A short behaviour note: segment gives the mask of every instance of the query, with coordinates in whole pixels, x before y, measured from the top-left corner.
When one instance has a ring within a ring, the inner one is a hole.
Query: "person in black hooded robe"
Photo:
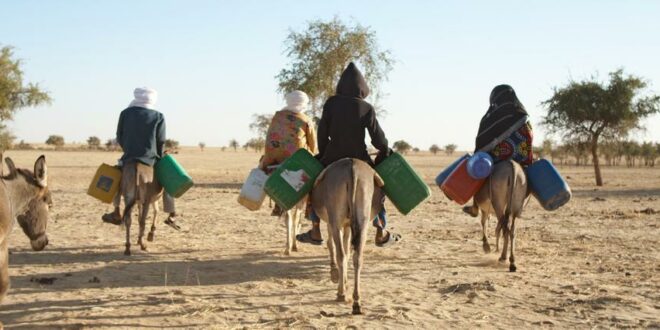
[[[331,97],[325,102],[318,128],[318,147],[319,153],[316,157],[326,167],[336,161],[345,158],[355,158],[365,161],[373,167],[392,153],[384,133],[378,122],[374,107],[364,100],[369,94],[370,90],[363,75],[352,61],[343,72],[336,87],[336,95]],[[402,236],[386,231],[386,213],[383,206],[378,216],[374,221],[374,225],[377,229],[376,242],[377,246],[384,246],[399,241]],[[320,228],[320,218],[310,209],[309,217],[313,225],[310,231],[297,235],[298,241],[319,245],[323,242]],[[370,158],[365,141],[365,129],[369,134],[372,145],[379,151],[375,162]]]
[[[504,84],[495,87],[492,91],[489,98],[490,105],[486,113],[481,120],[475,143],[475,152],[481,151],[489,153],[493,158],[495,162],[512,159],[524,166],[530,165],[533,161],[532,142],[533,136],[528,114],[511,86]],[[474,217],[478,216],[479,208],[474,202],[472,206],[464,206],[463,211]]]

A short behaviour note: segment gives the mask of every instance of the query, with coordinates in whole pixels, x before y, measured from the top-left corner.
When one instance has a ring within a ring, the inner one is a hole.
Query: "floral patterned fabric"
[[[511,159],[523,165],[530,165],[533,161],[533,152],[532,147],[533,133],[531,125],[528,121],[527,123],[514,133],[495,147],[490,153],[496,162],[503,160]]]
[[[305,114],[286,110],[282,110],[275,113],[272,120],[266,137],[265,154],[262,159],[260,167],[265,170],[267,166],[279,164],[289,157],[296,151],[301,148],[305,148],[312,153],[316,153],[316,135],[313,124]]]

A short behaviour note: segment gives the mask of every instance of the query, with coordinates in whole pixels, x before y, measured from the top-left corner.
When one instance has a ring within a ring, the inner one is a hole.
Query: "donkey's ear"
[[[36,160],[34,167],[34,174],[35,178],[43,188],[47,186],[47,169],[45,157],[46,156],[42,155]]]
[[[384,186],[385,185],[384,181],[378,173],[374,173],[374,182],[376,186],[380,188]]]
[[[12,158],[7,157],[6,159],[5,157],[5,162],[7,165],[9,171],[7,176],[5,177],[10,180],[16,178],[17,174],[17,171],[14,162],[10,159]]]

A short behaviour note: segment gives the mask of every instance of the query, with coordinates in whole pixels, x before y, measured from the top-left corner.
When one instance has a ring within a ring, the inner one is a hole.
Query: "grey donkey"
[[[497,217],[496,234],[496,251],[499,250],[499,236],[503,233],[503,245],[500,258],[500,262],[506,261],[509,244],[510,243],[509,270],[514,273],[517,268],[515,264],[515,229],[516,219],[521,215],[526,199],[529,194],[527,180],[524,170],[516,161],[508,160],[495,164],[492,174],[475,196],[473,206],[464,208],[466,212],[476,217],[481,209],[481,215],[483,250],[486,254],[491,251],[487,235],[489,215],[493,214]]]
[[[383,180],[367,163],[357,159],[350,159],[346,158],[337,161],[326,168],[318,177],[311,195],[313,207],[319,217],[327,222],[328,234],[327,246],[329,251],[331,271],[331,280],[338,285],[337,301],[346,301],[348,262],[350,255],[349,243],[354,250],[353,261],[355,274],[354,279],[352,314],[362,314],[360,291],[360,276],[363,264],[364,249],[367,237],[367,232],[381,205]]]
[[[18,218],[23,229],[31,240],[33,250],[42,250],[48,243],[46,228],[49,215],[49,209],[52,205],[51,195],[47,183],[47,168],[45,159],[43,155],[36,160],[33,171],[25,169],[17,169],[10,158],[6,158],[5,161],[9,170],[7,174],[1,176],[2,184],[0,188],[0,303],[8,291],[10,282],[8,271],[8,237],[13,227],[14,219]]]

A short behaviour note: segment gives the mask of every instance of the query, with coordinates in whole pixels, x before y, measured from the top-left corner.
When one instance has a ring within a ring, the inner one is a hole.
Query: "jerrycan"
[[[550,211],[555,210],[569,202],[572,194],[570,188],[565,180],[561,176],[551,162],[545,159],[541,159],[526,168],[526,172],[532,192],[544,209]]]
[[[472,178],[477,179],[483,179],[489,177],[492,172],[494,163],[493,159],[488,153],[484,152],[477,152],[468,160],[467,167],[468,173]]]
[[[177,198],[181,196],[189,189],[193,186],[193,180],[187,173],[183,167],[179,164],[173,156],[167,154],[156,163],[155,168],[155,173],[159,182],[170,196]]]
[[[398,153],[392,153],[375,168],[376,171],[383,180],[385,184],[383,188],[386,195],[403,215],[407,215],[411,211],[424,200],[430,196],[430,189],[402,156]]]
[[[284,210],[288,210],[292,208],[310,192],[316,179],[323,169],[323,165],[307,150],[301,148],[284,161],[268,178],[265,183],[264,188],[266,194],[270,197]]]
[[[119,168],[103,163],[98,169],[88,189],[87,194],[105,203],[111,203],[116,194],[118,193],[121,179],[121,171]]]
[[[238,202],[250,210],[255,211],[259,209],[263,203],[265,196],[264,186],[268,176],[265,172],[258,168],[256,168],[251,170],[249,175],[242,187],[238,198]]]
[[[446,179],[441,186],[441,190],[452,200],[456,202],[460,205],[463,205],[469,201],[482,187],[486,179],[476,179],[470,176],[467,169],[468,159],[463,159],[450,175]]]
[[[435,180],[436,184],[440,187],[447,178],[462,161],[470,157],[470,156],[469,152],[457,159],[447,167],[437,176]]]

